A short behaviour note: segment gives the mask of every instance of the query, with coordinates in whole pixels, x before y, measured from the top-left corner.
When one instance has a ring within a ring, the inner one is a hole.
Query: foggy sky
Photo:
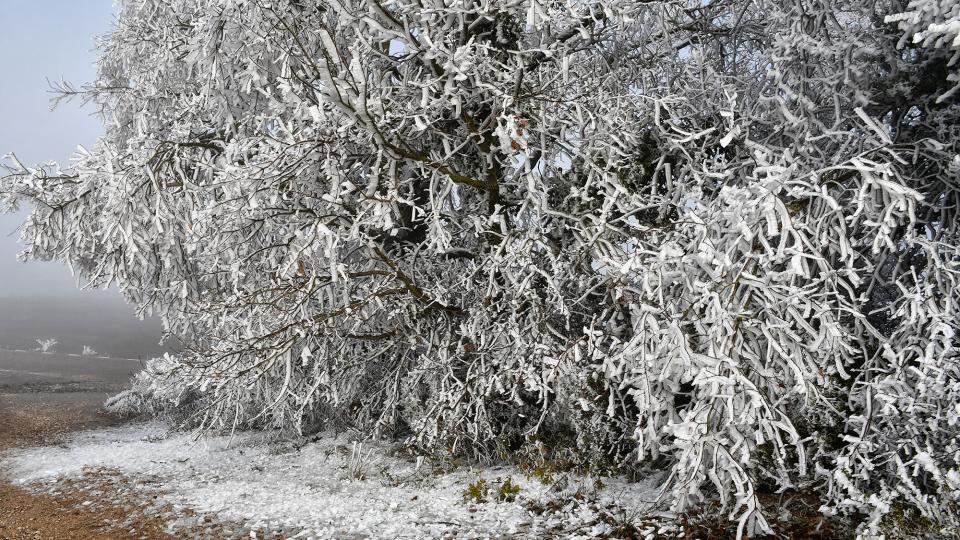
[[[113,0],[0,0],[0,155],[15,153],[22,162],[29,165],[54,161],[68,167],[70,157],[79,144],[90,148],[102,130],[91,108],[81,108],[79,101],[62,104],[54,111],[50,110],[50,81],[65,80],[79,86],[95,78],[95,37],[108,31],[113,20]],[[21,249],[17,228],[25,216],[0,214],[0,348],[29,348],[38,338],[54,338],[60,341],[56,352],[79,352],[85,344],[107,354],[128,357],[159,355],[160,323],[155,319],[140,321],[134,315],[134,307],[125,304],[116,290],[79,291],[75,277],[60,263],[18,262],[15,257]]]
[[[49,81],[63,79],[79,84],[93,80],[95,73],[94,37],[107,31],[113,18],[113,0],[0,0],[0,155],[13,152],[26,164],[54,161],[66,164],[77,145],[91,146],[101,131],[98,120],[92,116],[90,107],[82,110],[78,103],[63,104],[54,111],[50,110]],[[19,250],[17,229],[24,215],[0,215],[0,296],[79,296],[76,281],[67,268],[59,263],[20,263],[15,258]],[[116,298],[117,292],[85,293],[81,296],[102,295]]]

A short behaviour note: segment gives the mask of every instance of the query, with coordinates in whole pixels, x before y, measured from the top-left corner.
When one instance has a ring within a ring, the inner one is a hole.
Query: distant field
[[[157,319],[140,321],[133,314],[133,308],[116,299],[71,297],[63,298],[32,298],[0,297],[0,348],[30,350],[37,347],[37,339],[53,338],[59,342],[52,350],[62,354],[80,354],[87,345],[103,355],[126,358],[148,358],[162,354],[166,349],[160,346],[161,326]]]
[[[100,386],[114,386],[126,384],[133,374],[140,370],[141,364],[136,361],[121,359],[89,357],[73,357],[63,354],[52,353],[24,352],[0,350],[0,387],[17,387],[27,385],[54,385],[67,387]]]

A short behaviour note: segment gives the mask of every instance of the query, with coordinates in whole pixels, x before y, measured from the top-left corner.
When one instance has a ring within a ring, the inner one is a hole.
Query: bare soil
[[[74,540],[105,539],[167,539],[173,537],[166,533],[163,521],[145,515],[142,509],[133,506],[123,507],[90,503],[89,496],[82,487],[67,483],[59,488],[56,495],[30,492],[0,480],[0,539],[51,539]],[[33,392],[0,394],[0,456],[6,450],[19,446],[54,444],[69,431],[117,424],[119,420],[102,412],[100,406],[106,394],[101,392]]]

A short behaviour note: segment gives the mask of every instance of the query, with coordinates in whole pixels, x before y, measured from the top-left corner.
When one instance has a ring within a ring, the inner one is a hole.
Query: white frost
[[[293,531],[300,537],[344,537],[359,536],[381,538],[436,537],[456,531],[457,536],[482,537],[516,534],[536,537],[558,526],[558,516],[537,515],[526,509],[524,502],[550,497],[551,487],[525,478],[517,470],[503,467],[462,468],[454,472],[433,474],[430,464],[417,468],[417,460],[392,457],[387,446],[372,445],[364,480],[355,480],[349,438],[331,435],[300,447],[269,442],[263,435],[245,434],[196,438],[192,433],[172,432],[166,423],[152,422],[75,434],[62,446],[15,450],[0,465],[0,469],[13,483],[36,485],[80,476],[86,471],[103,469],[121,472],[138,485],[160,490],[162,502],[244,525],[252,531],[263,529]],[[658,479],[633,484],[606,477],[597,497],[604,504],[618,503],[639,515],[651,509],[658,490]],[[480,476],[496,489],[497,479],[511,476],[521,489],[516,502],[465,502],[463,491]],[[596,517],[589,505],[574,504],[564,512],[564,527],[582,528],[584,538],[600,532],[604,523],[592,523]],[[589,489],[592,479],[580,478],[570,483],[565,490]]]

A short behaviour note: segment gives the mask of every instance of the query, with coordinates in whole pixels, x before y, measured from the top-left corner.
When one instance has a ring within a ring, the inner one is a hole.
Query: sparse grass
[[[960,529],[944,530],[938,527],[934,522],[917,511],[901,504],[894,503],[887,514],[883,518],[880,523],[880,530],[888,540],[934,539],[955,540],[960,539]]]
[[[361,442],[354,442],[352,448],[348,466],[351,478],[358,481],[367,479],[371,468],[378,462],[372,458],[374,454],[372,447],[364,450],[364,444]]]
[[[759,494],[758,496],[767,511],[767,518],[774,531],[773,535],[760,535],[752,538],[764,540],[823,540],[855,537],[854,531],[845,520],[838,518],[828,518],[820,512],[821,501],[813,492],[801,492],[786,494]],[[685,538],[704,540],[717,540],[734,538],[737,528],[737,523],[730,520],[728,515],[715,504],[687,513],[679,517],[679,527]]]

